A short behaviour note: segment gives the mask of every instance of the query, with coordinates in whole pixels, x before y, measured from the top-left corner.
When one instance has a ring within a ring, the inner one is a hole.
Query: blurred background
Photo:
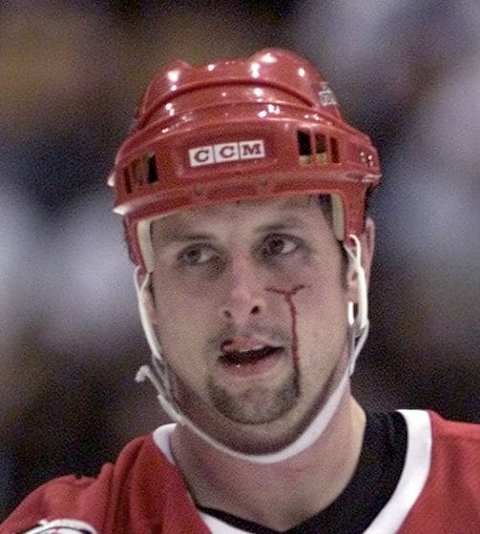
[[[371,136],[382,157],[385,182],[370,206],[378,227],[377,253],[371,288],[372,331],[354,379],[354,391],[369,409],[432,408],[445,417],[480,422],[480,207],[480,5],[477,0],[326,0],[288,1],[276,0],[182,1],[2,1],[0,7],[0,521],[32,489],[45,480],[66,473],[93,474],[134,436],[151,430],[164,420],[151,387],[134,384],[135,369],[149,356],[137,315],[131,267],[122,240],[121,218],[111,213],[112,197],[105,184],[116,150],[129,126],[137,102],[153,73],[175,58],[201,63],[227,56],[245,55],[267,46],[287,47],[311,59],[329,81],[343,106],[344,116]]]

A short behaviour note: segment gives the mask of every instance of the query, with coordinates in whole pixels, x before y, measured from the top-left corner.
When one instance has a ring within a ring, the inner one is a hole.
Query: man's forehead
[[[318,195],[292,195],[281,198],[246,200],[232,202],[195,209],[184,210],[163,217],[152,222],[151,234],[155,241],[165,244],[169,242],[182,241],[188,237],[204,235],[218,232],[228,226],[238,230],[247,226],[255,232],[271,228],[304,227],[307,212],[313,207],[315,208],[315,219],[318,224],[317,216],[321,218],[321,211],[318,206]]]
[[[190,223],[194,224],[203,220],[207,220],[224,216],[229,218],[244,211],[249,213],[266,214],[280,214],[287,212],[301,211],[318,204],[318,195],[291,195],[280,198],[275,198],[244,200],[230,202],[198,208],[192,208],[174,213],[163,217],[152,224],[166,227],[171,224],[178,224],[187,225]]]
[[[167,250],[167,246],[196,241],[233,239],[238,238],[246,242],[266,233],[299,232],[318,236],[325,232],[334,236],[329,215],[330,211],[326,212],[324,200],[328,200],[327,195],[307,194],[272,199],[243,200],[195,209],[179,211],[152,221],[149,230],[149,236],[153,248]]]

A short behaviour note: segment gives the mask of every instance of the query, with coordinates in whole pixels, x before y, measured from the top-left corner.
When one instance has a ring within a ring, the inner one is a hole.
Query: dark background
[[[105,183],[117,149],[129,125],[137,100],[157,68],[176,58],[202,63],[222,57],[245,55],[267,46],[288,47],[312,60],[329,80],[343,106],[345,117],[370,135],[380,151],[384,170],[384,186],[374,199],[371,211],[378,225],[378,245],[371,289],[372,332],[353,381],[357,395],[368,409],[430,407],[446,417],[480,422],[480,272],[480,179],[480,4],[475,0],[356,0],[172,2],[17,1],[0,3],[0,520],[38,483],[68,472],[93,474],[131,438],[164,422],[151,387],[134,385],[135,370],[149,356],[137,316],[130,264],[123,244],[120,218],[111,214],[112,196]]]

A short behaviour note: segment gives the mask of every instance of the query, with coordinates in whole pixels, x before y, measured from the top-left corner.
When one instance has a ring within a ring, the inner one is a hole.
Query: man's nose
[[[232,261],[226,282],[225,299],[220,308],[221,318],[239,325],[245,324],[256,316],[260,316],[265,309],[266,304],[265,300],[266,294],[259,267],[254,265],[253,261],[246,258],[237,258]]]

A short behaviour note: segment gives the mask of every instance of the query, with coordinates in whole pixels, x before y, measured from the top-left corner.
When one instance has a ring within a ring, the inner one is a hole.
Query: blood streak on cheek
[[[293,301],[293,296],[301,290],[306,288],[308,286],[302,285],[298,285],[289,290],[285,290],[267,286],[266,291],[278,294],[283,295],[289,307],[292,319],[292,355],[295,372],[298,381],[299,373],[299,362],[298,345],[297,322],[297,310]]]

